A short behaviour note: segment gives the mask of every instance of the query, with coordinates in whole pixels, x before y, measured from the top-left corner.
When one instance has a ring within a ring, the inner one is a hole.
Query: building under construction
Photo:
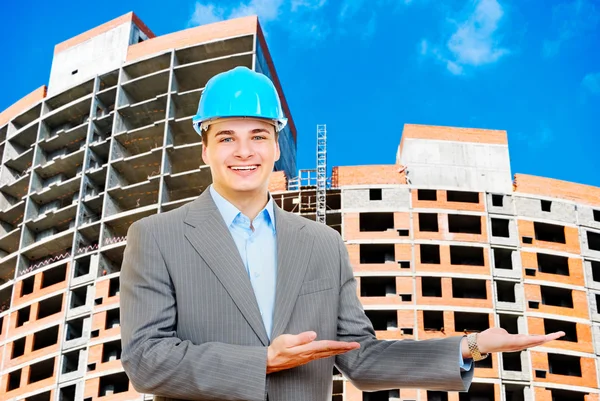
[[[0,400],[55,401],[118,401],[152,399],[151,395],[136,393],[122,367],[119,321],[119,277],[128,226],[143,217],[172,210],[195,199],[211,182],[210,171],[201,158],[202,143],[190,124],[204,85],[213,75],[241,64],[270,76],[278,88],[290,124],[280,136],[282,155],[270,180],[271,192],[279,207],[336,228],[346,242],[358,284],[358,294],[379,338],[420,340],[478,332],[497,325],[512,333],[539,334],[562,330],[568,334],[561,340],[516,353],[496,354],[475,364],[475,378],[468,394],[407,389],[361,393],[336,371],[332,372],[333,401],[389,401],[599,401],[600,305],[600,188],[544,178],[511,173],[506,131],[408,125],[404,126],[394,165],[334,166],[330,177],[326,177],[326,127],[316,127],[317,143],[317,169],[303,172],[296,169],[296,129],[256,16],[215,23],[157,37],[132,12],[57,45],[48,84],[31,93],[0,114],[0,391]]]

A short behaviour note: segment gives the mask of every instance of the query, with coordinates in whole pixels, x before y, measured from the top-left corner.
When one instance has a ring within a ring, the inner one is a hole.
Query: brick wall
[[[4,126],[8,122],[21,113],[27,110],[42,100],[46,97],[47,89],[46,85],[43,85],[19,100],[1,113],[0,114],[0,127]]]
[[[25,366],[21,370],[20,386],[11,391],[1,393],[6,400],[18,397],[28,393],[36,391],[55,384],[58,371],[59,362],[59,358],[55,357],[54,360],[54,375],[46,379],[41,380],[31,384],[27,384],[30,374],[31,365]],[[8,383],[9,375],[5,373],[0,382],[0,389],[6,389]],[[54,392],[52,391],[51,400]]]
[[[105,307],[111,305],[115,305],[119,304],[120,298],[118,292],[115,296],[110,296],[109,292],[110,288],[111,279],[104,279],[96,281],[95,306],[96,308],[101,307]],[[101,300],[101,304],[96,303]]]
[[[13,291],[13,300],[12,309],[30,301],[43,297],[47,295],[67,288],[67,279],[70,273],[70,262],[67,262],[66,272],[64,281],[51,285],[45,288],[41,288],[43,279],[44,272],[41,272],[34,275],[34,284],[32,293],[21,296],[24,282],[21,278],[15,283]],[[51,269],[57,268],[55,267]]]
[[[488,243],[487,220],[485,216],[476,216],[480,218],[481,230],[481,234],[458,233],[450,232],[449,229],[449,218],[447,213],[438,213],[437,216],[438,226],[439,232],[419,231],[419,213],[413,213],[414,227],[414,239],[419,240],[421,239],[426,240],[439,240],[450,241],[471,242]],[[428,213],[426,210],[422,213]]]
[[[272,172],[269,178],[268,190],[271,192],[279,192],[287,190],[287,179],[284,171],[275,171],[277,172]]]
[[[255,34],[257,30],[257,16],[250,16],[191,28],[165,35],[159,36],[143,42],[129,46],[127,54],[127,61],[136,60],[147,56],[153,54],[175,48],[180,48],[193,45],[204,42],[247,34]]]
[[[422,296],[422,277],[418,276],[416,279],[416,301],[418,305],[433,305],[456,306],[467,306],[470,308],[493,308],[493,289],[491,283],[488,279],[485,284],[487,297],[486,299],[476,299],[454,298],[452,288],[452,278],[448,277],[441,277],[442,296],[438,297]]]
[[[4,360],[3,369],[8,369],[15,366],[32,361],[36,359],[59,351],[60,349],[60,341],[63,334],[64,326],[61,325],[58,330],[57,343],[53,345],[33,351],[35,333],[30,334],[25,337],[25,350],[24,354],[18,357],[11,359],[15,343],[13,341],[6,344],[6,352],[4,355]],[[57,326],[61,322],[56,322]],[[16,340],[20,338],[13,338]]]
[[[92,400],[113,401],[126,401],[140,399],[141,395],[134,390],[130,382],[128,390],[127,391],[101,397],[98,396],[100,389],[100,379],[101,378],[97,377],[92,379],[86,380],[85,384],[84,395],[84,399],[91,398]]]
[[[549,372],[549,365],[548,354],[544,352],[531,351],[531,356],[532,370],[543,370],[547,371],[545,378],[536,377],[534,372],[534,382],[541,383],[547,382],[559,384],[596,388],[597,386],[596,369],[595,358],[586,358],[582,357],[580,360],[581,370],[581,377],[575,376],[570,376],[559,374],[554,374]]]
[[[537,253],[531,252],[521,251],[521,258],[523,270],[523,277],[537,280],[541,280],[550,282],[556,282],[580,286],[585,286],[585,280],[582,259],[573,257],[568,258],[569,272],[569,276],[560,275],[545,273],[538,271]],[[525,268],[531,268],[536,270],[535,276],[527,276],[525,272]]]
[[[565,244],[553,242],[537,240],[535,236],[534,222],[526,220],[517,220],[519,235],[519,239],[521,247],[526,248],[530,248],[534,247],[537,248],[548,249],[572,253],[575,254],[580,254],[581,251],[579,237],[579,232],[577,227],[564,226]],[[523,243],[523,237],[527,237],[532,238],[532,244]]]
[[[494,144],[508,144],[507,133],[505,130],[495,130],[471,128],[467,128],[443,126],[437,126],[413,124],[405,124],[402,133],[402,138],[429,139],[455,141]]]
[[[544,347],[555,348],[558,350],[567,350],[590,353],[594,353],[594,349],[591,326],[588,324],[580,323],[576,323],[577,342],[565,341],[554,341],[544,345]],[[545,335],[546,333],[544,327],[544,319],[536,317],[528,317],[528,330],[530,335]]]
[[[406,139],[420,139],[441,140],[493,144],[508,144],[507,133],[505,130],[493,130],[469,128],[452,127],[409,124],[405,124],[402,133],[399,152],[402,152],[404,141]]]
[[[554,179],[523,174],[514,174],[513,188],[515,192],[519,192],[557,198],[565,199],[592,205],[600,206],[600,188],[581,184]]]
[[[391,165],[378,165],[356,166],[337,166],[332,168],[332,187],[342,187],[348,185],[363,185],[367,184],[371,185],[384,184],[406,184],[406,177],[404,171],[398,172],[403,169],[403,166],[396,164]]]
[[[587,295],[585,291],[572,290],[573,308],[555,306],[542,304],[541,285],[529,284],[524,284],[525,299],[529,301],[539,301],[539,309],[532,309],[527,303],[526,307],[528,312],[535,312],[559,315],[556,317],[565,316],[571,316],[585,319],[589,319],[587,297]]]
[[[108,337],[112,337],[120,334],[120,324],[108,329],[105,328],[106,324],[107,315],[108,311],[105,310],[100,312],[94,313],[92,319],[92,331],[98,330],[99,333],[97,337],[94,338],[94,340],[99,340]]]
[[[23,325],[19,327],[16,327],[18,319],[18,310],[14,310],[10,315],[10,324],[7,339],[17,338],[25,332],[35,330],[39,327],[50,324],[54,322],[58,323],[62,323],[66,307],[66,294],[62,293],[62,304],[60,312],[47,316],[41,319],[36,319],[39,310],[40,304],[43,300],[34,303],[30,305],[30,316],[28,321]]]
[[[447,209],[465,211],[474,211],[485,212],[485,197],[479,192],[479,203],[455,202],[451,202],[447,200],[447,191],[443,190],[437,190],[436,192],[437,200],[430,201],[426,200],[418,200],[418,190],[413,189],[411,192],[412,194],[412,208],[428,208]]]
[[[454,265],[450,264],[450,245],[442,244],[439,245],[440,257],[440,264],[435,264],[421,263],[421,252],[419,244],[415,244],[415,270],[418,272],[438,272],[442,271],[448,273],[479,274],[489,274],[490,268],[489,250],[483,247],[484,266],[460,265]]]
[[[360,231],[360,217],[361,213],[345,213],[343,217],[344,225],[344,240],[353,240],[366,239],[375,241],[381,239],[391,240],[406,239],[410,237],[400,237],[397,229],[410,229],[410,216],[408,212],[397,212],[393,214],[393,227],[385,231]]]

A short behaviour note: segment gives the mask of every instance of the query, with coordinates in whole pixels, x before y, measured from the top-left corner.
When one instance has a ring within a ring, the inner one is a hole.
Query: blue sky
[[[94,3],[51,2],[35,0],[2,5],[2,14],[7,16],[0,25],[0,37],[4,38],[2,62],[0,66],[1,111],[34,89],[48,82],[54,45],[130,11],[134,11],[157,36],[199,24],[250,14],[258,14],[298,130],[298,168],[315,168],[316,124],[328,124],[328,165],[392,164],[404,123],[499,129],[508,131],[512,172],[537,175],[600,186],[600,2],[593,0],[556,0],[552,1],[516,0],[437,1],[431,0],[280,0],[195,1],[172,0],[168,2],[106,0]]]

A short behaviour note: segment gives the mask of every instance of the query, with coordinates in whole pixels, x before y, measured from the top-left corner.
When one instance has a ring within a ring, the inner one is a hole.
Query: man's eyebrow
[[[215,133],[215,137],[219,136],[220,135],[236,135],[234,130],[221,130]],[[256,128],[249,131],[249,132],[253,134],[262,133],[270,134],[272,133],[268,130],[264,128]]]
[[[230,130],[221,130],[216,133],[215,136],[216,137],[220,135],[234,135],[235,133],[234,131]]]
[[[257,128],[250,131],[250,132],[254,134],[259,133],[265,133],[270,134],[272,133],[268,130],[264,128]]]

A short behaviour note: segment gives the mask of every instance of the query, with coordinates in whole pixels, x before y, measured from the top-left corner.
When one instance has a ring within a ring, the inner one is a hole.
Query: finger
[[[563,336],[564,332],[561,331],[545,335],[517,335],[513,336],[514,340],[512,344],[508,348],[512,350],[512,351],[516,351],[534,347],[541,345],[547,342],[555,340]]]
[[[546,335],[546,341],[552,341],[557,339],[566,335],[567,334],[563,331],[558,331],[560,332],[551,333]]]
[[[302,345],[288,350],[298,355],[307,354],[314,354],[322,352],[337,352],[339,351],[346,352],[360,347],[360,344],[356,342],[345,342],[327,340],[315,341],[308,344]]]
[[[317,334],[313,331],[308,331],[295,335],[289,335],[286,339],[285,343],[286,347],[290,348],[304,345],[309,344],[316,338]]]
[[[311,360],[326,358],[331,357],[349,352],[360,347],[358,343],[355,348],[343,348],[331,349],[324,351],[318,351],[299,354],[298,358],[304,359]]]

